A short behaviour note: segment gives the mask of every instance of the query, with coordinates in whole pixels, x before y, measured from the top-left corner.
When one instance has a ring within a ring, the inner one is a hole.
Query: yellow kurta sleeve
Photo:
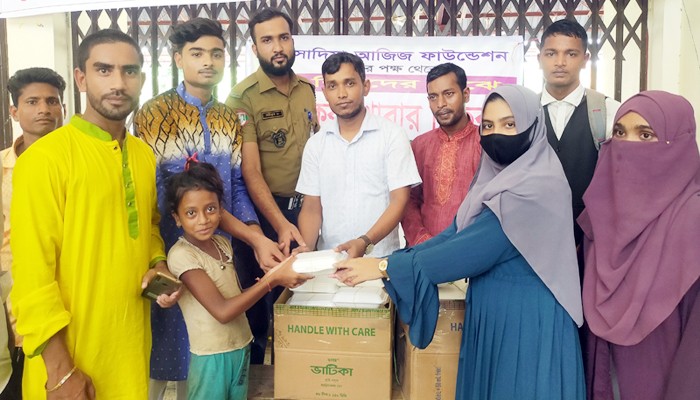
[[[24,336],[24,352],[29,357],[36,356],[42,349],[42,345],[57,332],[69,324],[72,316],[65,307],[56,277],[56,267],[63,239],[63,215],[65,204],[65,185],[61,178],[65,165],[49,162],[51,155],[39,151],[25,154],[23,158],[19,159],[14,170],[11,222],[13,228],[11,245],[13,256],[12,272],[14,279],[14,286],[11,295],[13,312],[17,319],[17,332]]]

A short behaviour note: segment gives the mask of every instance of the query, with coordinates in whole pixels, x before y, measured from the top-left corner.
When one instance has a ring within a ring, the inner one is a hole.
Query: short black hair
[[[222,202],[224,191],[223,182],[217,170],[212,164],[187,159],[184,171],[171,176],[167,182],[166,195],[165,199],[167,208],[171,213],[176,213],[180,203],[186,192],[193,190],[204,190],[215,193],[220,203]]]
[[[180,53],[187,42],[191,43],[196,41],[203,36],[213,36],[219,38],[226,46],[226,42],[223,37],[224,31],[220,22],[212,19],[198,17],[174,26],[168,40],[172,43],[174,51]]]
[[[28,85],[34,83],[45,83],[54,87],[58,90],[60,99],[62,102],[66,84],[65,79],[53,70],[48,68],[38,67],[34,67],[16,71],[14,75],[8,80],[7,88],[10,93],[13,104],[16,108],[18,106],[18,102],[24,88]]]
[[[293,27],[293,22],[291,18],[285,13],[275,9],[267,8],[255,14],[251,19],[248,24],[250,36],[252,39],[254,44],[256,44],[255,31],[255,26],[260,23],[266,22],[275,18],[281,17],[285,19],[289,26],[290,33],[292,33]]]
[[[353,67],[360,77],[362,82],[364,82],[366,76],[364,63],[359,56],[346,52],[342,51],[331,55],[322,63],[322,74],[325,81],[325,75],[337,73],[341,66],[346,63],[352,64]]]
[[[557,34],[581,39],[583,49],[586,53],[588,46],[588,38],[586,30],[575,20],[563,19],[554,22],[545,29],[540,42],[540,49],[544,44],[547,37]]]
[[[466,88],[467,84],[467,77],[465,73],[464,69],[452,63],[444,63],[438,65],[434,67],[428,72],[426,80],[426,84],[431,82],[436,79],[453,72],[456,76],[458,85],[463,92]]]
[[[107,43],[117,43],[121,42],[126,43],[134,47],[139,57],[140,66],[143,66],[144,58],[141,50],[136,41],[130,36],[117,29],[104,29],[86,36],[80,44],[78,50],[78,68],[85,73],[86,67],[86,63],[91,51],[94,46]]]

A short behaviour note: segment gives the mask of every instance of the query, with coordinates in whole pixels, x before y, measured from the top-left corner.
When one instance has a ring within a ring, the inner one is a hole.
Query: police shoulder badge
[[[241,126],[242,127],[246,125],[249,119],[249,115],[248,114],[245,110],[239,109],[235,111],[237,115],[239,122]]]

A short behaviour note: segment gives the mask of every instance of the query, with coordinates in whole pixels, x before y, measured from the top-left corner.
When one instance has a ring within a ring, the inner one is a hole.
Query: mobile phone
[[[142,292],[142,296],[154,300],[161,294],[171,294],[176,291],[181,287],[182,283],[181,281],[163,273],[157,272],[155,277],[151,280],[147,286]]]

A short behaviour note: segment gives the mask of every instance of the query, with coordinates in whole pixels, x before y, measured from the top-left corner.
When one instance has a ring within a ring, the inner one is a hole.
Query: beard
[[[454,112],[449,114],[449,119],[447,120],[442,120],[436,115],[434,115],[439,125],[444,128],[447,127],[452,127],[458,124],[462,119],[465,115],[466,114],[462,114],[460,115],[456,112]]]
[[[284,76],[290,73],[292,69],[295,59],[295,53],[293,50],[291,57],[287,57],[287,61],[284,65],[278,66],[274,64],[274,63],[263,58],[258,56],[259,63],[264,72],[269,75],[278,76]]]
[[[466,111],[464,111],[464,106],[462,106],[462,109],[456,108],[450,108],[447,115],[439,115],[438,113],[439,111],[434,112],[431,110],[436,121],[440,127],[445,128],[450,128],[458,124],[465,118],[470,119],[467,115]],[[460,104],[464,104],[462,101]]]
[[[359,115],[365,108],[364,103],[363,101],[362,104],[360,104],[354,109],[344,114],[340,114],[336,113],[337,118],[340,119],[352,119]]]
[[[124,121],[130,113],[136,109],[138,103],[138,99],[135,99],[122,93],[121,95],[127,98],[128,102],[124,106],[117,108],[107,105],[103,105],[103,102],[106,102],[106,97],[113,95],[113,93],[101,97],[91,94],[88,90],[87,95],[88,101],[93,109],[103,117],[109,120],[116,121]]]

